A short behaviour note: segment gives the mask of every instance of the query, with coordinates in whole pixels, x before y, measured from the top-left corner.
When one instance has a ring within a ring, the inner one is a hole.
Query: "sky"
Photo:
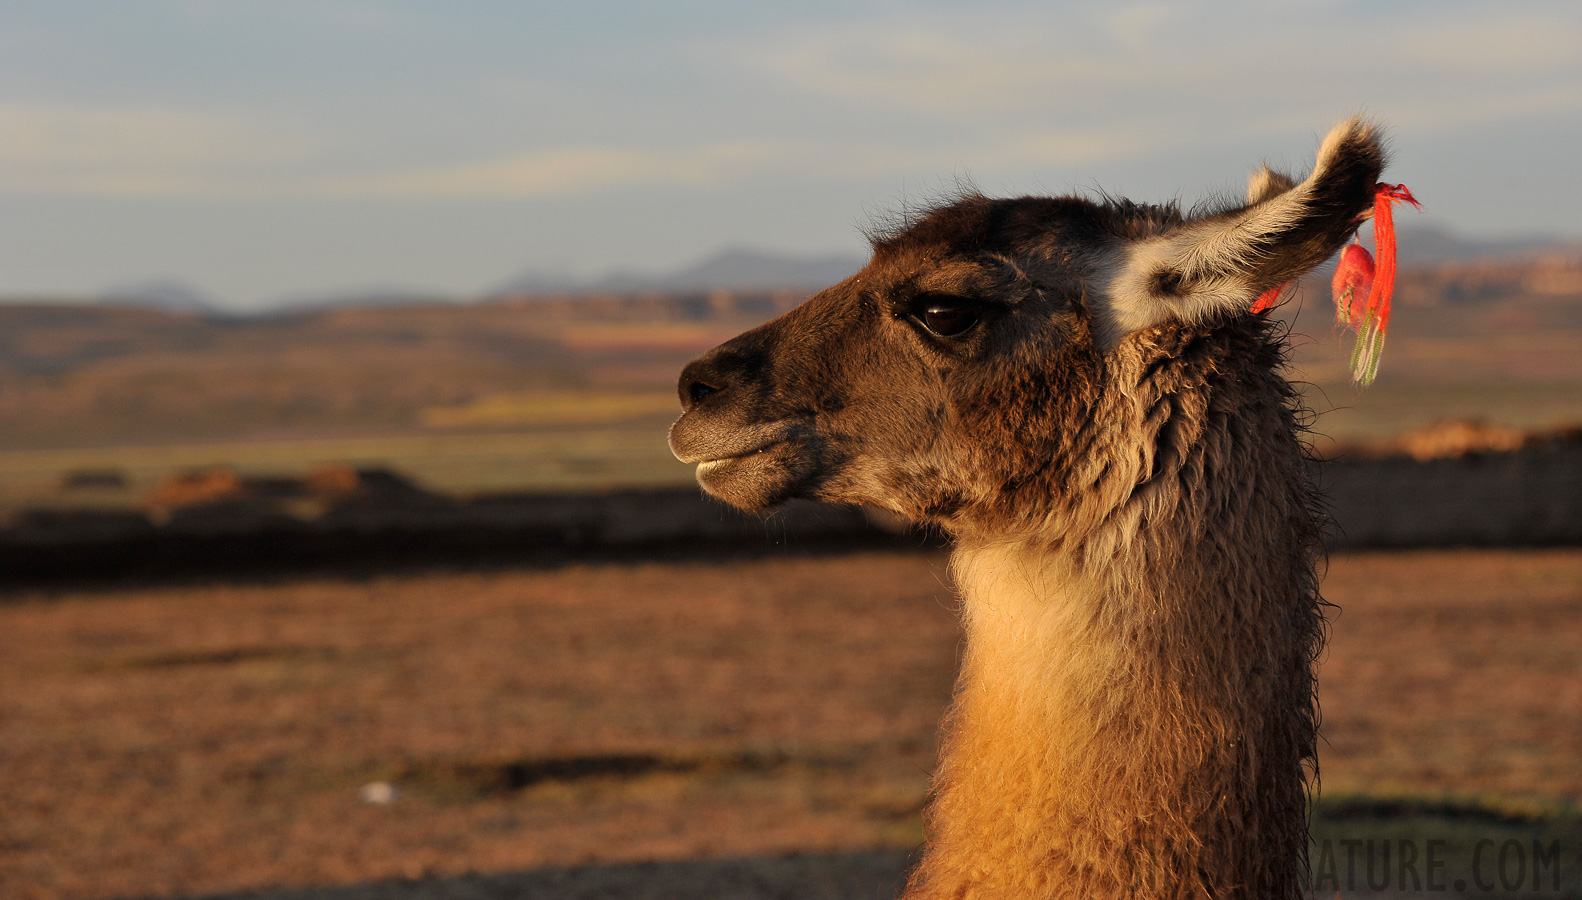
[[[1563,2],[1096,2],[725,2],[257,0],[0,0],[0,296],[78,297],[157,280],[179,280],[240,311],[294,299],[382,289],[476,296],[531,270],[569,275],[676,268],[732,245],[794,254],[863,253],[863,226],[941,196],[965,181],[994,196],[1103,190],[1141,200],[1194,199],[1242,190],[1247,172],[1263,160],[1301,173],[1331,124],[1361,110],[1388,125],[1394,154],[1388,178],[1408,184],[1427,208],[1421,222],[1475,237],[1582,236],[1582,3]]]

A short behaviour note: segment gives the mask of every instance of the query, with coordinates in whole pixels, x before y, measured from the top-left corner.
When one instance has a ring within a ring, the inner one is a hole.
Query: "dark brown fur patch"
[[[1149,291],[1157,297],[1174,299],[1183,293],[1183,283],[1184,277],[1180,271],[1167,268],[1156,271],[1149,279]]]

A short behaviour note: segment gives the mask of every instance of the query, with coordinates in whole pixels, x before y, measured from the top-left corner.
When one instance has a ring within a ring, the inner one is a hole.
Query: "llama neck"
[[[1271,615],[1246,618],[1259,605],[1256,599],[1225,615],[1193,615],[1181,602],[1202,603],[1201,584],[1154,584],[1146,573],[1090,575],[1023,545],[960,548],[953,563],[964,598],[967,647],[930,814],[930,849],[913,880],[914,897],[1286,897],[1296,895],[1299,853],[1305,851],[1303,758],[1311,751],[1308,660],[1281,653],[1254,633],[1261,627],[1287,633]]]
[[[929,845],[909,887],[911,898],[1298,898],[1306,848],[1306,785],[1317,739],[1311,665],[1323,633],[1315,569],[1318,530],[1287,385],[1278,375],[1279,347],[1263,321],[1248,317],[1211,333],[1171,328],[1139,336],[1105,357],[1105,388],[1092,391],[1093,407],[1024,443],[1038,465],[985,500],[977,517],[957,520],[953,566],[963,601],[966,647],[928,815]],[[1031,419],[1023,428],[1030,436],[1043,433]]]

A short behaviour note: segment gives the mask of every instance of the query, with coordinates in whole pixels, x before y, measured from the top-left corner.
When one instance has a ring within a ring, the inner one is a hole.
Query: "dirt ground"
[[[766,871],[730,861],[755,858],[805,886],[793,896],[833,896],[819,879],[843,872],[862,896],[884,896],[917,840],[938,718],[948,699],[959,643],[945,558],[929,552],[476,571],[13,593],[0,604],[0,898],[164,897],[359,884],[321,897],[640,896],[619,886],[653,882],[653,865],[678,878],[716,878],[706,896],[782,896],[748,887]],[[1322,668],[1324,795],[1342,801],[1478,804],[1516,816],[1577,808],[1582,795],[1582,550],[1344,554],[1331,559],[1326,595],[1341,607]],[[394,785],[394,803],[362,803],[359,790],[378,781]],[[442,886],[420,895],[399,884]],[[529,881],[499,879],[531,870]]]

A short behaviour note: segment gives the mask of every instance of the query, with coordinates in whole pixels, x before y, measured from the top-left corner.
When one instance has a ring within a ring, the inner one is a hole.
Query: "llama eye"
[[[976,305],[956,300],[941,300],[935,299],[922,304],[918,316],[921,322],[928,331],[939,337],[957,337],[966,333],[979,321],[981,314]]]

